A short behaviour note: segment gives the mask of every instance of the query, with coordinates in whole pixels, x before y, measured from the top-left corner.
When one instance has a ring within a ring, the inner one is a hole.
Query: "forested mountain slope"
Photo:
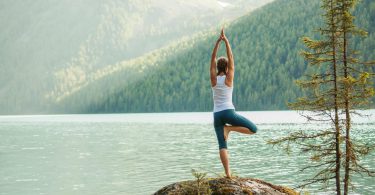
[[[54,109],[54,100],[69,95],[84,85],[91,82],[111,68],[110,66],[122,61],[134,59],[161,47],[168,45],[184,36],[189,36],[204,29],[210,28],[222,22],[231,20],[272,0],[260,2],[239,0],[232,1],[224,0],[195,0],[187,1],[179,0],[175,1],[163,0],[156,1],[144,0],[86,0],[74,1],[64,0],[60,1],[46,0],[15,0],[0,2],[0,113],[43,113]]]
[[[237,110],[270,110],[287,109],[286,103],[295,99],[301,92],[298,87],[294,84],[294,80],[300,78],[309,71],[299,52],[304,47],[300,40],[302,36],[318,36],[314,30],[320,27],[321,21],[320,1],[302,0],[278,0],[250,14],[243,17],[229,25],[226,30],[227,35],[232,44],[233,52],[235,57],[236,71],[233,101]],[[177,45],[151,54],[153,61],[148,58],[139,61],[131,68],[120,68],[112,73],[90,84],[59,102],[60,112],[91,113],[114,112],[154,112],[177,111],[212,111],[212,97],[208,71],[211,52],[218,35],[219,29],[215,33],[210,32]],[[358,39],[355,44],[357,49],[361,50],[365,60],[375,59],[375,2],[371,0],[364,0],[357,7],[355,12],[357,25],[364,28],[370,33],[366,39]],[[132,75],[138,79],[128,82],[125,75]],[[153,68],[145,69],[141,67],[152,63]],[[221,46],[221,55],[225,54]]]

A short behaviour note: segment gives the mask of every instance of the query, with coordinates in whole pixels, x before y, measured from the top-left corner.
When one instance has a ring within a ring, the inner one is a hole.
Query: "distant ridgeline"
[[[313,31],[319,27],[320,17],[319,1],[301,0],[290,1],[286,0],[279,0],[237,20],[227,27],[226,33],[232,44],[235,59],[236,71],[233,102],[238,110],[270,110],[287,109],[286,102],[292,101],[301,94],[294,81],[310,71],[299,52],[303,48],[300,38],[305,35],[317,38],[317,33]],[[212,111],[212,97],[208,71],[210,55],[217,36],[217,30],[216,34],[210,32],[182,42],[176,45],[154,52],[141,59],[135,60],[132,66],[119,65],[119,70],[87,85],[78,91],[59,101],[60,111],[64,112],[85,113],[134,112],[198,111]],[[375,2],[371,0],[364,0],[356,7],[356,22],[358,26],[366,29],[370,33],[366,39],[356,40],[356,48],[360,50],[364,60],[375,59]],[[125,79],[131,74],[135,79]],[[220,55],[225,55],[222,48]]]
[[[61,1],[52,3],[51,1],[12,1],[1,5],[0,22],[1,29],[0,35],[0,114],[27,114],[50,113],[65,111],[56,108],[56,103],[70,96],[103,77],[114,78],[113,74],[125,68],[131,73],[128,67],[134,65],[133,69],[146,66],[144,61],[138,61],[134,59],[156,49],[167,46],[182,38],[213,27],[241,16],[257,7],[264,5],[272,0],[255,1],[251,0],[232,0],[230,5],[224,5],[215,0],[204,0],[177,1],[163,0],[156,1],[142,0],[81,0],[75,2],[73,7],[71,1]],[[92,93],[87,101],[101,101],[99,97],[101,93],[108,93],[106,85],[99,93]],[[129,83],[136,77],[128,74],[119,82],[113,86],[123,86],[125,80]],[[67,106],[71,108],[75,102]],[[137,66],[135,64],[144,64]]]
[[[50,101],[41,108],[50,113],[101,113],[124,112],[211,111],[213,106],[211,88],[209,80],[209,63],[212,50],[220,29],[209,31],[198,33],[174,43],[136,58],[124,58],[122,62],[117,52],[116,59],[111,65],[97,69],[90,69],[90,62],[95,59],[96,53],[91,54],[91,61],[86,62],[85,54],[75,60],[84,63],[91,72],[89,76],[78,76],[71,78],[66,76],[80,75],[80,67],[76,66],[56,74],[66,80],[64,85],[55,84],[45,97]],[[304,46],[300,40],[301,36],[318,37],[318,33],[313,31],[320,27],[321,19],[320,1],[302,0],[278,0],[236,20],[226,27],[226,33],[232,45],[236,67],[233,100],[237,110],[272,110],[287,109],[286,103],[292,101],[302,93],[293,82],[309,72],[307,64],[299,53]],[[356,8],[355,13],[357,26],[369,32],[367,39],[359,39],[355,41],[356,49],[360,50],[364,60],[375,60],[375,0],[363,0]],[[82,53],[90,53],[90,48],[83,48]],[[224,55],[223,44],[218,55]],[[106,58],[110,59],[111,55],[106,52]],[[52,85],[50,82],[43,85]],[[3,101],[0,106],[7,103]],[[143,43],[137,46],[142,47]]]

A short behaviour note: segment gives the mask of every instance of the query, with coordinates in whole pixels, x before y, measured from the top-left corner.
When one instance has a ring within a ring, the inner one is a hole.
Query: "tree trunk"
[[[344,187],[344,195],[348,195],[348,191],[350,172],[351,148],[350,132],[351,124],[350,110],[349,103],[349,86],[345,86],[345,92],[344,96],[345,100],[345,110],[346,118],[345,123],[346,129],[345,144],[346,148],[345,155],[345,168]],[[344,40],[343,47],[343,54],[344,72],[344,76],[347,80],[348,79],[348,75],[347,56],[347,38],[346,29],[344,25],[343,32],[344,30],[343,37],[343,42]],[[345,10],[345,6],[343,9]]]
[[[331,36],[333,55],[333,69],[334,91],[334,110],[335,118],[334,116],[335,132],[335,142],[336,162],[335,175],[336,185],[336,189],[337,195],[341,195],[340,176],[341,159],[340,142],[340,129],[339,124],[338,107],[338,103],[337,99],[338,95],[337,76],[337,72],[336,47],[336,31],[335,20],[334,1],[332,0],[330,1],[332,14],[331,17],[331,26],[332,24]]]

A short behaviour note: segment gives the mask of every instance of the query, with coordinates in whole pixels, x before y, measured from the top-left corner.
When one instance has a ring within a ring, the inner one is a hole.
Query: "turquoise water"
[[[210,176],[224,173],[218,155],[218,147],[212,123],[212,113],[178,113],[156,114],[120,114],[98,115],[60,115],[38,116],[0,116],[0,195],[43,194],[151,194],[166,185],[180,180],[193,179],[190,172],[192,168],[208,172]],[[309,172],[297,171],[310,163],[305,155],[297,154],[287,155],[277,147],[266,144],[267,140],[285,135],[292,131],[301,129],[311,131],[317,128],[324,128],[324,125],[308,123],[295,112],[286,111],[280,112],[241,112],[259,126],[258,133],[250,136],[232,133],[228,144],[230,156],[230,163],[232,171],[239,176],[259,178],[275,184],[284,185],[292,187],[297,185],[304,179],[313,175]],[[375,143],[375,123],[374,116],[355,120],[353,136],[367,142]],[[357,187],[355,194],[375,194],[375,178],[356,176],[353,180]],[[373,153],[365,159],[361,159],[364,165],[375,170],[375,155]],[[313,194],[330,194],[329,190],[319,190],[319,186],[311,186],[307,190]],[[375,114],[374,110],[368,112]]]

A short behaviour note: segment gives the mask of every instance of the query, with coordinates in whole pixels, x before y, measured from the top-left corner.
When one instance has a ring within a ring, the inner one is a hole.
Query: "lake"
[[[218,156],[218,147],[212,121],[212,113],[177,113],[78,115],[42,115],[20,116],[0,116],[0,195],[41,194],[71,195],[78,194],[107,194],[111,195],[126,194],[135,195],[151,194],[164,186],[177,181],[194,179],[191,173],[191,168],[207,173],[212,177],[223,174],[223,169]],[[259,129],[257,134],[251,136],[232,133],[228,145],[232,172],[238,176],[258,178],[279,185],[294,187],[301,183],[303,179],[313,176],[311,172],[301,172],[298,170],[310,163],[306,154],[293,153],[289,156],[279,147],[273,147],[265,142],[270,139],[283,136],[293,131],[300,130],[313,131],[327,126],[323,124],[308,123],[294,111],[263,111],[261,112],[239,112],[257,124]],[[375,143],[375,110],[365,111],[373,116],[365,118],[354,118],[353,137],[365,142]],[[364,177],[357,175],[352,179],[357,188],[354,194],[375,194],[375,178]],[[375,171],[375,156],[374,152],[360,161],[367,167]],[[305,189],[313,194],[330,194],[330,190],[319,190],[320,185],[314,185]]]

